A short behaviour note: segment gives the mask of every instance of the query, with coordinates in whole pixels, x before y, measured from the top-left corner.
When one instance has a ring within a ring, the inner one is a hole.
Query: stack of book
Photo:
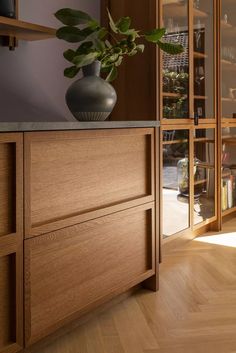
[[[232,168],[226,176],[222,178],[222,211],[224,211],[233,207],[236,206],[236,169]],[[225,171],[223,174],[224,175]]]

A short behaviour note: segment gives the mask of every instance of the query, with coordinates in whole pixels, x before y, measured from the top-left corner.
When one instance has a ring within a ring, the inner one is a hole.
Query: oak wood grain
[[[110,215],[25,241],[25,269],[26,341],[28,345],[47,335],[71,320],[101,303],[151,276],[155,274],[155,232],[153,218],[155,214],[154,204],[152,203]]]
[[[12,133],[7,134],[3,133],[0,136],[0,352],[9,353],[13,353],[18,351],[22,348],[23,342],[23,135]]]
[[[26,237],[29,237],[52,231],[107,214],[154,200],[155,196],[154,181],[154,129],[129,129],[123,130],[98,131],[27,133],[25,135],[25,211]]]

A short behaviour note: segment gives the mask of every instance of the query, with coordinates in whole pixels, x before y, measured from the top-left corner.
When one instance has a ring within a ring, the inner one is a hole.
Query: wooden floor
[[[236,352],[236,221],[226,222],[221,238],[212,236],[201,239],[207,241],[224,243],[221,246],[200,241],[192,241],[183,247],[168,254],[161,266],[160,291],[155,293],[144,290],[140,290],[134,295],[101,314],[97,315],[88,322],[66,335],[58,339],[46,348],[40,349],[40,353],[231,353]],[[235,231],[235,235],[230,233]]]

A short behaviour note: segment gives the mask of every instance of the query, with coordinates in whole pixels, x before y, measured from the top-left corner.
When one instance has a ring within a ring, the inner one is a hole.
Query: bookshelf
[[[185,53],[174,57],[164,53],[157,55],[155,49],[148,52],[142,63],[137,61],[133,66],[127,64],[126,68],[118,79],[119,94],[124,94],[124,81],[127,85],[127,72],[132,80],[132,89],[136,90],[133,96],[138,96],[137,87],[143,91],[146,98],[145,104],[139,104],[143,109],[145,105],[146,119],[152,116],[160,120],[161,127],[160,136],[160,148],[161,202],[160,218],[163,226],[161,232],[164,245],[181,236],[198,234],[214,227],[217,231],[221,228],[223,216],[236,211],[235,206],[222,212],[221,188],[222,180],[232,178],[232,171],[222,167],[222,154],[223,146],[227,145],[228,150],[236,149],[236,131],[227,133],[226,127],[236,127],[236,53],[232,50],[224,50],[224,46],[236,48],[235,42],[236,34],[236,13],[235,0],[207,0],[203,1],[165,0],[155,0],[148,2],[149,7],[139,4],[139,10],[149,16],[150,29],[157,24],[168,29],[164,40],[180,42],[185,47]],[[126,116],[130,118],[135,110],[140,117],[135,98],[127,107],[124,99],[119,111],[115,111],[114,119],[118,120],[120,116]],[[183,182],[185,190],[181,195],[178,179],[178,163],[187,173],[187,177]],[[137,68],[145,66],[148,61],[149,66],[142,78],[142,85],[134,84]],[[165,225],[169,222],[170,213],[182,220],[166,235]],[[125,0],[121,0],[123,8],[128,12],[130,10]],[[111,8],[115,10],[115,0],[110,0]],[[117,9],[117,17],[126,14]],[[195,176],[196,169],[200,169],[201,175]],[[140,15],[139,21],[146,26]],[[169,205],[174,205],[173,213]],[[148,86],[145,80],[149,77]],[[158,12],[158,19],[154,16]],[[216,84],[221,80],[221,85]],[[230,190],[230,184],[226,187]],[[146,92],[151,92],[151,96]]]
[[[160,59],[160,112],[162,131],[161,153],[162,163],[161,169],[162,177],[162,200],[163,234],[164,242],[181,235],[186,231],[193,232],[200,227],[215,221],[217,213],[217,184],[216,161],[217,155],[216,146],[216,93],[214,64],[216,56],[216,48],[205,43],[214,43],[215,29],[214,17],[216,17],[214,1],[200,1],[197,7],[188,8],[184,2],[162,0],[160,11],[160,26],[167,27],[166,41],[177,40],[185,47],[185,53],[176,57],[172,57],[164,53]],[[170,211],[178,215],[176,227],[172,226],[170,231],[168,224]],[[194,126],[195,121],[198,125]]]

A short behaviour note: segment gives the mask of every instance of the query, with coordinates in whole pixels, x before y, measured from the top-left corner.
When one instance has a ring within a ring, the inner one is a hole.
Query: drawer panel
[[[25,205],[26,213],[26,237],[42,234],[75,224],[116,211],[154,200],[154,160],[153,129],[132,129],[122,130],[65,132],[25,133],[25,183],[26,201]]]
[[[155,273],[155,232],[153,203],[151,203],[107,216],[34,238],[25,241],[25,274],[26,340],[28,345],[47,335],[67,322],[103,302],[151,276]]]

